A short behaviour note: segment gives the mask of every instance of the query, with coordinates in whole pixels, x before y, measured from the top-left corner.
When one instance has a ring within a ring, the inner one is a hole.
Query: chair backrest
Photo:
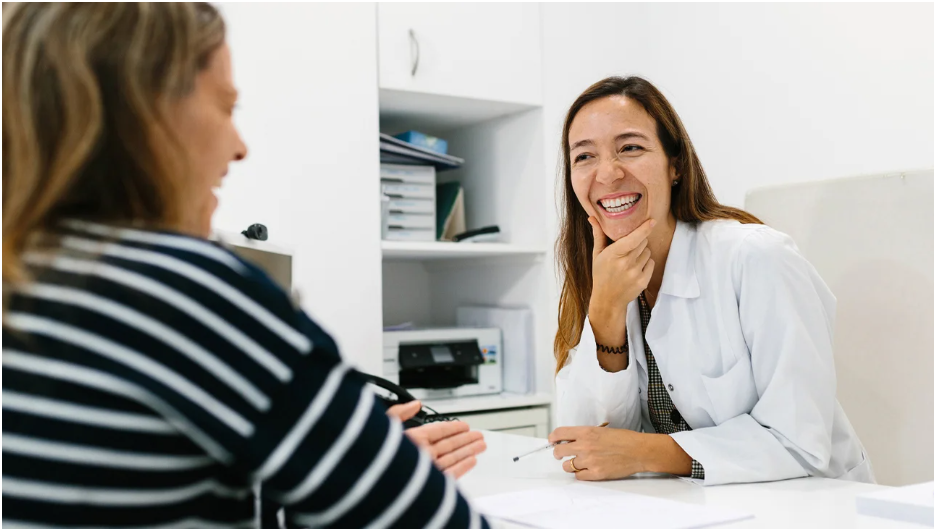
[[[839,400],[870,456],[879,483],[896,486],[933,480],[934,450],[934,286],[933,269],[934,253],[933,210],[934,174],[932,169],[802,183],[754,190],[747,195],[745,208],[774,228],[790,235],[836,296],[835,355]]]

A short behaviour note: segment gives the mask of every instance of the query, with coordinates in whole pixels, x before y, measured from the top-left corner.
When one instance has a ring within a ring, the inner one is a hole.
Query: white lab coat
[[[678,222],[667,259],[663,281],[645,336],[675,406],[693,430],[671,435],[684,451],[705,467],[704,485],[768,481],[808,476],[818,476],[874,483],[870,461],[836,398],[836,379],[833,356],[834,296],[788,236],[765,226],[724,220],[691,224]],[[613,374],[598,366],[594,334],[586,318],[580,344],[570,352],[570,360],[557,376],[557,420],[559,426],[596,425],[606,421],[613,427],[654,433],[647,408],[647,366],[637,301],[627,307],[627,331],[630,351],[628,368]]]

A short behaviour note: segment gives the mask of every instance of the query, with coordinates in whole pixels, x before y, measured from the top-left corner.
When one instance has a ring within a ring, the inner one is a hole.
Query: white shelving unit
[[[546,180],[552,175],[544,168],[542,102],[538,80],[541,76],[541,49],[538,5],[439,5],[379,4],[377,9],[380,131],[391,135],[413,129],[448,140],[448,153],[466,159],[462,168],[437,172],[437,183],[459,181],[464,191],[466,226],[469,230],[494,224],[500,227],[500,242],[474,243],[382,241],[381,245],[383,325],[412,322],[417,326],[453,326],[457,307],[465,305],[524,307],[533,309],[536,333],[536,389],[528,395],[505,394],[432,401],[427,406],[469,422],[473,427],[543,437],[549,433],[553,361],[549,328],[554,312],[544,284],[553,281],[553,267],[544,260],[551,244],[543,221],[546,210],[554,208]],[[481,33],[494,40],[481,43],[460,38],[469,23],[472,36]]]
[[[399,260],[431,260],[456,259],[512,257],[542,257],[546,252],[542,248],[504,243],[463,243],[441,242],[410,242],[382,241],[382,251],[384,260],[392,259]]]
[[[382,88],[379,92],[382,122],[392,125],[397,120],[404,121],[414,128],[419,129],[448,130],[461,128],[509,115],[537,108],[536,105],[509,102],[495,101],[403,90],[387,89]]]
[[[483,105],[487,109],[510,104],[542,105],[542,30],[540,5],[531,3],[501,3],[488,5],[472,3],[378,3],[377,8],[377,40],[380,88],[435,95],[456,96],[471,100],[484,100],[496,103]]]

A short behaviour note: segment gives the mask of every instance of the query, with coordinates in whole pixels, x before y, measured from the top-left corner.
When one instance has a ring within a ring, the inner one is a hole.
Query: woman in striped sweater
[[[252,487],[260,483],[263,497],[286,508],[287,525],[315,527],[480,527],[486,524],[458,492],[453,478],[470,469],[485,443],[462,423],[432,425],[407,433],[381,409],[360,378],[339,357],[335,343],[257,268],[205,240],[217,201],[211,189],[219,185],[230,162],[245,158],[247,151],[230,118],[238,95],[233,87],[223,22],[216,10],[206,4],[24,4],[4,9],[3,54],[3,527],[249,527],[258,524]]]

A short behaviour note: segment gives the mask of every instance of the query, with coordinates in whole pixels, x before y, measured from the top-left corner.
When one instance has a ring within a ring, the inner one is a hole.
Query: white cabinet
[[[526,395],[503,393],[496,395],[486,395],[437,400],[427,400],[426,405],[441,414],[455,417],[469,424],[473,430],[487,430],[545,438],[550,433],[550,411],[552,399],[551,394],[539,393]]]
[[[378,11],[379,88],[538,105],[542,102],[541,7],[536,3],[379,3]]]
[[[458,181],[464,189],[466,227],[470,229],[498,225],[500,242],[487,244],[419,243],[383,243],[383,283],[381,295],[384,326],[410,322],[420,327],[453,327],[457,306],[468,305],[532,308],[536,322],[536,391],[552,390],[551,324],[554,320],[555,303],[543,297],[545,285],[554,281],[553,266],[542,261],[553,239],[539,220],[554,207],[554,199],[546,192],[553,177],[543,166],[543,148],[541,8],[538,4],[382,3],[377,6],[380,130],[390,135],[413,129],[448,140],[448,153],[465,158],[463,167],[437,174],[438,183]],[[544,424],[496,418],[473,419],[487,428],[543,431]],[[477,412],[505,408],[489,404]]]
[[[549,409],[545,407],[514,410],[502,410],[462,415],[457,415],[458,419],[467,423],[474,430],[487,430],[534,437],[539,438],[546,438],[549,434]]]

